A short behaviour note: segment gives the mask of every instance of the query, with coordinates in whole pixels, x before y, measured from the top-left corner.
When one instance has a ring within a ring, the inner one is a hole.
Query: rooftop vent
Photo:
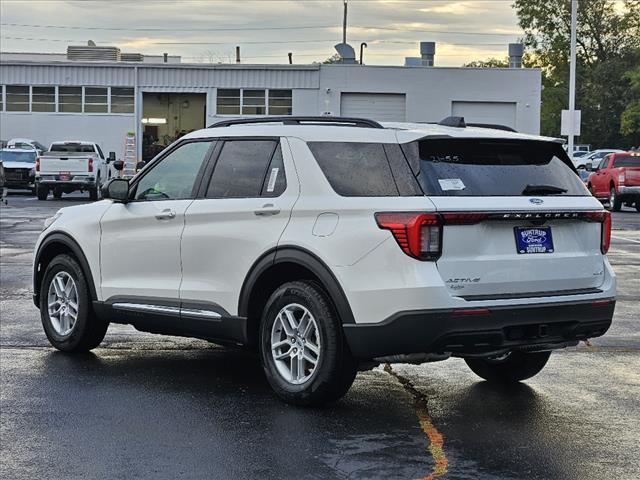
[[[74,61],[121,61],[121,56],[120,49],[116,47],[99,46],[95,46],[91,40],[87,46],[71,46],[67,47],[67,59]]]

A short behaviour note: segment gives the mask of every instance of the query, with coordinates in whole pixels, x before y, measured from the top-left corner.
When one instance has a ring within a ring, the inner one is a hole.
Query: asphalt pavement
[[[618,277],[619,292],[613,328],[603,337],[553,354],[547,367],[533,379],[511,388],[498,388],[480,380],[458,359],[418,366],[400,364],[359,374],[351,391],[337,404],[316,410],[286,406],[271,393],[255,354],[217,346],[203,341],[139,333],[130,326],[111,325],[102,346],[87,355],[67,355],[50,348],[41,327],[38,311],[31,302],[32,247],[45,219],[61,207],[89,201],[77,195],[42,202],[28,196],[10,195],[8,206],[0,206],[0,479],[53,479],[302,478],[582,479],[638,480],[640,469],[640,214],[631,209],[614,214],[613,242],[609,257]]]

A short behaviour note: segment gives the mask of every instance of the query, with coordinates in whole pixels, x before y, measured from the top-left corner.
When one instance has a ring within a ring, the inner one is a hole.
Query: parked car
[[[296,404],[321,404],[338,399],[350,388],[357,371],[386,362],[431,362],[461,356],[475,373],[491,382],[517,382],[539,373],[553,351],[605,333],[611,324],[615,303],[616,279],[607,258],[611,228],[611,214],[588,192],[560,144],[553,139],[484,128],[467,128],[461,119],[446,119],[440,124],[379,124],[368,119],[290,117],[230,120],[184,136],[130,180],[114,179],[104,188],[104,201],[61,209],[47,221],[34,250],[34,299],[50,344],[66,352],[87,351],[100,345],[110,322],[130,324],[143,331],[200,338],[258,349],[268,383],[283,400]]]
[[[589,165],[593,171],[587,180],[587,185],[593,196],[607,203],[613,211],[619,211],[623,205],[633,206],[640,212],[640,152],[610,153],[597,166]]]
[[[40,143],[32,139],[24,138],[12,138],[7,143],[7,147],[11,147],[25,149],[32,149],[36,150],[37,154],[40,155],[46,151],[46,147]]]
[[[5,148],[0,151],[0,158],[3,163],[5,174],[5,188],[29,190],[35,194],[35,169],[37,156],[36,151],[32,149],[10,148]]]
[[[582,169],[586,168],[587,163],[597,164],[607,155],[611,153],[617,153],[624,152],[624,150],[612,149],[599,149],[581,157],[575,157],[572,159],[574,166],[578,169]]]
[[[109,172],[107,162],[99,145],[93,142],[81,141],[61,141],[52,143],[48,151],[40,157],[36,165],[36,175],[37,195],[39,200],[46,200],[50,191],[52,191],[54,198],[61,198],[63,193],[69,193],[79,190],[83,192],[88,190],[91,200],[97,200],[100,193],[100,188],[109,176]]]

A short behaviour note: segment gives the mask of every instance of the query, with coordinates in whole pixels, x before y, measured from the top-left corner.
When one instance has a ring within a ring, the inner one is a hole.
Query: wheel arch
[[[305,279],[316,281],[324,288],[343,324],[355,324],[354,316],[346,296],[338,280],[326,264],[315,255],[307,250],[299,247],[288,246],[278,248],[267,252],[254,263],[246,277],[239,296],[238,315],[247,318],[247,330],[248,342],[251,346],[256,344],[260,317],[264,305],[277,286],[289,281]]]
[[[43,239],[35,255],[33,277],[33,288],[34,292],[33,299],[35,305],[39,308],[39,299],[40,289],[45,270],[50,261],[58,255],[66,253],[72,255],[78,262],[87,281],[90,295],[93,302],[98,299],[93,278],[89,264],[83,251],[79,244],[71,237],[67,234],[62,232],[52,232]]]

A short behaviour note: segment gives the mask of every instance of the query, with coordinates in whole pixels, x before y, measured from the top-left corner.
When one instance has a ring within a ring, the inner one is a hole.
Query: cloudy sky
[[[0,50],[17,52],[65,52],[68,44],[83,44],[91,38],[98,45],[116,45],[124,52],[181,55],[184,62],[213,61],[227,62],[233,59],[235,45],[240,45],[244,63],[287,63],[287,52],[293,52],[294,63],[309,63],[326,59],[334,53],[333,45],[340,42],[342,37],[342,0],[135,0],[0,0]],[[457,66],[473,60],[506,56],[507,44],[522,35],[510,0],[481,1],[391,0],[349,0],[348,42],[357,50],[360,42],[368,42],[365,64],[403,65],[405,56],[419,56],[419,41],[437,41],[436,64],[442,66]]]

